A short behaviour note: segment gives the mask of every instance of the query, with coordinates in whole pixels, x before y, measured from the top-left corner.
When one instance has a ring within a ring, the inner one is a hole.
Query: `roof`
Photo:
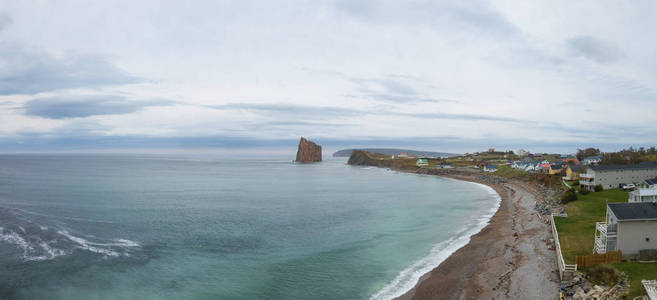
[[[429,161],[425,158],[421,158],[417,159],[418,163],[420,161],[425,162]]]
[[[652,178],[654,179],[646,179],[645,182],[646,184],[651,185],[657,185],[657,178]]]
[[[583,159],[584,161],[593,160],[601,160],[602,158],[602,156],[598,155],[594,156],[589,156]]]
[[[484,166],[489,169],[495,169],[499,167],[496,165],[486,165],[488,166]]]
[[[595,171],[606,171],[627,170],[648,169],[657,168],[657,162],[644,162],[639,164],[617,165],[609,165],[593,166],[589,167]]]
[[[642,203],[608,203],[607,205],[608,207],[618,219],[620,221],[636,220],[657,219],[657,203],[640,202]]]
[[[570,166],[571,171],[578,172],[586,171],[586,167],[581,165],[569,165],[569,168]]]

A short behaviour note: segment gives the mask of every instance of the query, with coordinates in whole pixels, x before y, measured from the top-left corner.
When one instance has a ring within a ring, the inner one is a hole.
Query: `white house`
[[[498,166],[496,165],[488,165],[484,166],[483,170],[486,172],[494,172],[498,170]]]
[[[454,168],[453,164],[447,163],[443,163],[436,165],[436,168],[439,169],[450,169]]]
[[[651,188],[649,189],[656,188],[657,188],[657,178],[653,178],[651,179],[646,179],[641,186],[645,188]]]
[[[623,257],[634,256],[638,254],[642,250],[652,250],[657,249],[657,203],[607,203],[607,211],[606,222],[600,222],[596,223],[596,229],[593,253],[605,253],[608,251],[622,251]]]
[[[409,154],[406,152],[402,152],[398,154],[397,153],[397,158],[409,158]]]
[[[416,166],[421,167],[428,166],[429,164],[428,165],[428,160],[425,158],[419,158],[421,159],[417,159],[416,164]]]
[[[642,188],[633,191],[629,193],[628,203],[643,202],[657,202],[657,188]]]
[[[517,151],[516,154],[521,157],[527,156],[529,153],[529,152],[523,149],[521,149]]]
[[[598,155],[596,156],[590,156],[585,158],[580,162],[584,165],[595,165],[599,164],[602,160],[602,156]]]

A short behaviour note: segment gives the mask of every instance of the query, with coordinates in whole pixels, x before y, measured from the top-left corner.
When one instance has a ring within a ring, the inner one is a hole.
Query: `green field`
[[[555,222],[558,231],[564,259],[569,264],[574,264],[576,255],[586,255],[592,253],[595,230],[595,222],[604,222],[606,214],[606,202],[626,202],[628,197],[628,193],[619,189],[613,189],[584,195],[578,194],[578,200],[571,202],[566,205],[566,211],[569,217],[555,217]]]
[[[628,197],[628,192],[618,189],[613,189],[584,195],[578,194],[578,200],[571,202],[566,205],[566,211],[569,217],[555,217],[555,222],[558,232],[564,259],[567,264],[574,264],[577,255],[586,255],[592,253],[595,230],[595,222],[604,222],[606,214],[606,202],[626,202]],[[641,296],[644,292],[641,283],[641,279],[653,279],[657,278],[657,264],[642,264],[634,262],[622,262],[612,265],[618,270],[626,273],[631,286],[630,297]]]
[[[496,175],[507,178],[520,178],[525,177],[528,173],[528,172],[520,170],[514,169],[508,166],[499,166],[498,170],[495,172],[495,176]]]

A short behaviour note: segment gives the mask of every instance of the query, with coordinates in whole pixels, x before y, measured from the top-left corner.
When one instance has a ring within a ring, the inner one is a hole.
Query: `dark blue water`
[[[432,268],[453,251],[467,242],[468,236],[478,231],[497,206],[497,197],[489,188],[474,184],[435,177],[398,173],[383,169],[347,166],[344,159],[332,159],[315,165],[291,164],[291,157],[233,157],[208,154],[138,155],[119,154],[35,155],[0,155],[0,298],[94,299],[347,299],[388,298],[411,288],[420,275]]]

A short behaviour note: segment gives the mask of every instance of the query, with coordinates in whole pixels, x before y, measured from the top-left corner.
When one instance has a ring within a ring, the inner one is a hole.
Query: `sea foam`
[[[473,223],[467,225],[455,235],[449,239],[436,244],[427,255],[400,272],[394,279],[371,297],[371,299],[392,299],[401,296],[415,287],[421,277],[429,272],[441,263],[457,250],[466,245],[469,241],[471,236],[479,232],[489,223],[490,219],[498,209],[502,200],[495,190],[486,185],[472,182],[471,183],[487,190],[490,195],[495,199],[494,205],[486,213],[475,219]]]

